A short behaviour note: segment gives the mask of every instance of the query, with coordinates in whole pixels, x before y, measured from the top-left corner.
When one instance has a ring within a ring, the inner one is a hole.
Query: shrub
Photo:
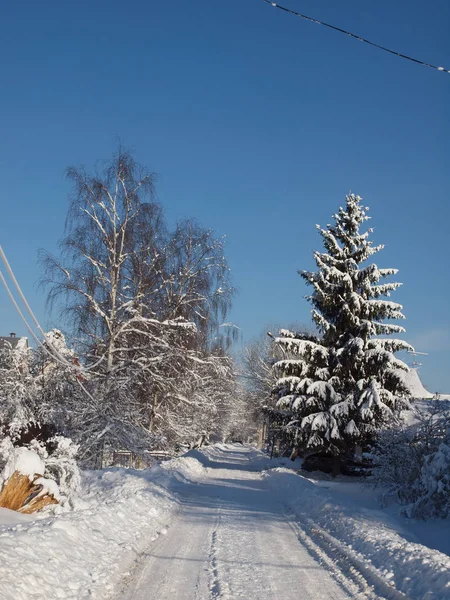
[[[403,513],[407,516],[414,518],[447,518],[450,513],[450,404],[444,401],[435,400],[417,402],[412,423],[404,423],[399,426],[382,431],[375,446],[373,458],[374,462],[372,479],[384,488],[381,498],[384,505],[393,500],[405,506]]]

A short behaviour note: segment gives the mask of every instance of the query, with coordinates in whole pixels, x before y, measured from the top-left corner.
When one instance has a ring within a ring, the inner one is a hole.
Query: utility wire
[[[450,74],[450,71],[441,66],[437,66],[398,52],[378,44],[355,34],[333,25],[324,22],[309,16],[303,14],[280,5],[270,0],[262,0],[273,7],[292,15],[299,17],[303,19],[323,26],[349,36],[357,40],[365,43],[386,52],[404,59],[429,68],[449,74]]]
[[[22,312],[9,287],[3,274],[0,269],[0,280],[3,284],[7,293],[13,304],[15,308],[25,325],[31,335],[39,345],[41,345],[41,341],[36,335],[32,328],[30,326]],[[50,354],[48,350],[46,351]]]
[[[47,339],[45,333],[41,327],[34,314],[25,296],[22,291],[18,282],[3,250],[0,244],[0,258],[3,262],[9,275],[12,280],[17,291],[21,299],[39,332],[43,337],[53,352],[55,358],[59,359],[59,362],[69,367],[73,367],[70,362],[65,359],[59,352],[57,348]],[[39,341],[36,335],[32,332],[30,327],[21,312],[19,312],[25,324],[36,340]],[[6,288],[7,286],[5,281],[2,275],[2,280]],[[12,294],[7,287],[8,294],[12,297]],[[14,299],[14,305],[18,308],[17,304]]]
[[[38,330],[46,342],[53,352],[54,357],[58,358],[60,363],[68,367],[73,367],[73,365],[62,356],[57,349],[47,337],[34,314],[17,280],[6,256],[1,245],[0,246],[0,258],[3,262],[12,281],[20,297]],[[1,278],[6,288],[9,295],[17,309],[28,330],[29,330],[36,341],[46,348],[40,341],[32,330],[18,307],[18,306],[9,289],[3,276]],[[75,370],[86,372],[92,370],[105,359],[102,356],[99,360],[88,368],[81,366],[77,366]]]
[[[50,350],[39,338],[33,330],[26,318],[22,312],[13,294],[10,289],[4,276],[0,269],[0,280],[3,284],[7,293],[13,304],[15,308],[25,325],[31,335],[34,339],[38,346],[41,346],[47,355],[54,360],[59,361],[59,358],[53,354]],[[68,366],[72,366],[69,362]],[[63,365],[67,366],[64,362]]]
[[[25,306],[37,328],[41,334],[45,337],[45,334],[35,316],[22,291],[14,274],[1,245],[0,246],[0,257],[4,264],[6,268],[8,273],[12,280]]]
[[[17,281],[1,246],[0,247],[0,256],[20,296],[37,327],[46,341],[45,344],[35,333],[22,312],[13,294],[10,289],[4,276],[0,268],[0,280],[3,284],[13,304],[26,327],[38,345],[42,347],[45,352],[54,360],[62,365],[71,369],[78,375],[83,369],[72,364],[63,357],[55,346],[47,339],[42,329],[24,295]],[[84,392],[94,403],[96,401],[80,380],[76,375],[76,381]]]

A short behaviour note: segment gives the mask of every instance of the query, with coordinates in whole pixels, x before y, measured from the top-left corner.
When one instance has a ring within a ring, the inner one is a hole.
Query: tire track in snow
[[[408,600],[406,596],[391,585],[376,568],[364,562],[353,549],[335,538],[311,519],[307,518],[300,520],[298,515],[290,513],[286,515],[292,528],[300,541],[310,552],[320,562],[326,567],[347,593],[353,593],[353,597],[357,597],[363,600]]]
[[[167,536],[151,544],[130,584],[121,596],[123,600],[245,600],[376,600],[380,597],[359,594],[360,587],[343,577],[338,582],[331,568],[320,553],[326,556],[327,552],[319,549],[315,554],[310,550],[314,540],[305,534],[305,541],[299,544],[300,524],[296,530],[295,519],[287,518],[284,504],[276,494],[267,489],[259,471],[254,468],[247,451],[230,448],[227,453],[212,448],[208,453],[208,460],[218,464],[180,486],[180,509]]]

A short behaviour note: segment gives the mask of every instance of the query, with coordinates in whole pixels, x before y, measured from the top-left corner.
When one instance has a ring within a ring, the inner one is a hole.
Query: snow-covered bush
[[[76,459],[78,448],[68,437],[57,435],[48,440],[47,445],[37,442],[30,444],[30,448],[40,455],[45,464],[45,476],[53,480],[57,483],[61,499],[62,505],[67,501],[71,503],[74,493],[80,488],[80,473]]]
[[[385,504],[393,500],[405,505],[404,513],[410,517],[417,518],[448,517],[450,513],[450,407],[448,403],[438,400],[421,404],[413,424],[404,424],[382,432],[375,447],[373,457],[374,462],[373,481],[384,488],[380,500]]]
[[[40,481],[40,485],[49,487],[54,491],[58,488],[58,500],[62,503],[69,501],[73,492],[79,486],[79,473],[75,458],[77,447],[70,439],[59,434],[64,432],[64,421],[68,421],[69,409],[69,400],[76,397],[72,390],[79,391],[75,383],[76,373],[71,369],[62,366],[53,358],[49,342],[54,346],[58,344],[58,352],[63,352],[66,359],[72,359],[72,353],[65,348],[64,336],[58,330],[52,330],[46,337],[45,347],[36,349],[3,347],[0,358],[0,472],[3,472],[3,480],[0,484],[0,488],[13,473],[9,472],[19,460],[19,464],[29,464],[40,465],[35,474],[40,475],[49,482]]]
[[[55,436],[44,441],[34,438],[25,446],[19,446],[8,435],[0,443],[0,489],[8,481],[15,471],[28,477],[57,499],[60,504],[67,504],[71,505],[74,492],[80,487],[80,473],[75,458],[77,447],[71,440],[62,436]],[[40,476],[37,480],[35,476]]]
[[[0,489],[3,482],[5,476],[4,471],[7,464],[14,450],[14,446],[12,441],[10,437],[4,437],[0,442]]]
[[[0,349],[0,441],[3,434],[14,433],[20,430],[26,422],[33,418],[36,404],[36,390],[35,381],[28,367],[29,356],[32,351],[28,348],[13,348],[9,344]]]
[[[425,457],[418,483],[419,490],[422,492],[418,499],[407,509],[408,516],[419,518],[436,517],[440,517],[444,518],[450,516],[450,436],[447,436],[449,443],[444,443],[440,444],[434,453]]]

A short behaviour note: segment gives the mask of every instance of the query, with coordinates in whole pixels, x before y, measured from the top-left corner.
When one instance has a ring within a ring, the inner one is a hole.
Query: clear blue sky
[[[36,312],[46,326],[53,324],[45,315],[43,294],[35,287],[40,275],[36,252],[43,247],[53,252],[63,232],[68,188],[63,172],[67,165],[91,165],[112,155],[118,137],[134,151],[137,159],[159,174],[158,195],[171,221],[191,215],[228,238],[227,253],[238,291],[231,317],[248,341],[269,323],[309,322],[309,307],[303,297],[307,292],[295,270],[313,267],[312,251],[321,245],[314,223],[327,224],[349,190],[362,195],[372,211],[375,240],[387,246],[377,257],[380,267],[397,267],[403,286],[393,299],[404,304],[408,340],[430,355],[423,359],[422,378],[431,391],[450,391],[450,309],[449,242],[450,76],[383,53],[340,34],[287,15],[258,0],[86,1],[70,2],[26,1],[4,3],[1,10],[0,172],[2,182],[0,240]],[[423,60],[450,68],[450,3],[446,0],[379,0],[375,3],[358,0],[282,0],[286,5]],[[0,289],[0,333],[27,333]]]

